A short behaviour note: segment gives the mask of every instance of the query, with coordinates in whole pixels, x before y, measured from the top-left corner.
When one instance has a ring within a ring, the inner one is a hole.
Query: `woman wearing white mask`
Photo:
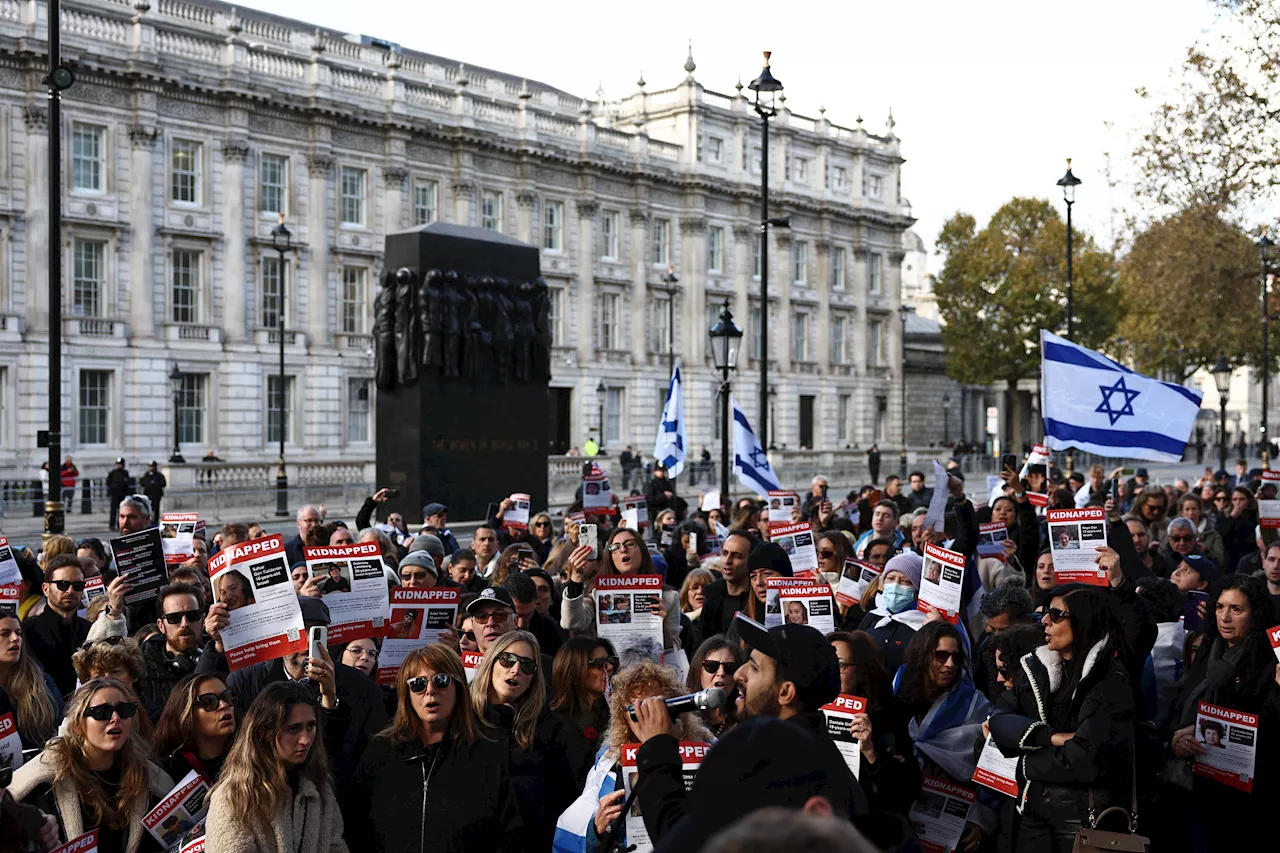
[[[866,632],[874,639],[884,658],[887,671],[892,675],[904,662],[906,646],[926,619],[926,614],[918,609],[916,601],[921,580],[923,561],[922,557],[912,552],[906,552],[889,559],[881,578],[882,588],[875,598],[875,606],[857,628]]]

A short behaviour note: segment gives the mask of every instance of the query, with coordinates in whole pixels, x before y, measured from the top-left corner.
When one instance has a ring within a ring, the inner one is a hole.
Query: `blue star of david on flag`
[[[1125,379],[1122,375],[1117,380],[1115,385],[1109,387],[1104,385],[1098,386],[1102,394],[1102,402],[1094,411],[1105,414],[1110,418],[1110,423],[1113,427],[1121,417],[1126,415],[1134,416],[1133,402],[1142,392],[1126,388]],[[1123,401],[1119,409],[1113,406],[1112,397],[1116,394],[1122,395]]]
[[[769,471],[770,467],[767,455],[763,449],[758,446],[750,451],[751,462],[757,468],[764,471]]]
[[[750,491],[764,495],[769,491],[781,489],[778,479],[772,471],[766,452],[757,439],[744,412],[740,408],[735,398],[730,394],[730,402],[732,414],[733,460],[733,468],[739,482]]]

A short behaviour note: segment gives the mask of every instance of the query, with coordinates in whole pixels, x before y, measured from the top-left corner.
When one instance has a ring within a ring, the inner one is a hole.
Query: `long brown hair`
[[[491,704],[497,704],[497,698],[492,689],[493,672],[497,664],[497,656],[518,642],[526,642],[532,651],[532,659],[540,665],[542,655],[539,643],[532,633],[518,629],[501,636],[488,650],[470,686],[471,699],[482,725],[489,726],[484,713]],[[522,749],[529,749],[533,744],[538,719],[546,702],[546,690],[543,674],[535,673],[528,688],[513,707],[515,714],[512,730],[517,745]]]
[[[268,685],[253,701],[230,751],[214,790],[225,788],[225,800],[230,811],[229,819],[238,825],[271,835],[280,800],[291,798],[291,788],[285,770],[277,755],[276,739],[296,705],[307,705],[315,711],[317,725],[315,738],[309,753],[298,771],[300,777],[309,779],[322,793],[329,784],[329,763],[324,744],[324,717],[317,695],[309,688],[296,682],[287,681]]]
[[[551,710],[568,714],[572,718],[590,713],[594,700],[585,688],[585,683],[592,652],[599,647],[605,648],[609,657],[617,655],[609,640],[590,637],[574,637],[563,643],[553,659]]]
[[[166,757],[182,747],[195,748],[194,738],[196,699],[205,683],[212,681],[226,682],[219,673],[193,673],[180,680],[169,695],[157,725],[154,743],[158,755]],[[241,721],[241,715],[237,707],[232,709],[238,726]]]
[[[86,683],[72,695],[66,706],[67,733],[53,738],[44,746],[54,770],[54,787],[68,782],[75,790],[92,823],[123,830],[133,821],[136,805],[148,796],[149,786],[148,766],[150,750],[137,721],[146,714],[136,693],[125,684],[113,679],[93,679]],[[138,703],[139,708],[130,725],[130,733],[116,759],[121,771],[120,782],[113,799],[108,799],[101,780],[90,768],[85,751],[85,713],[97,693],[108,688],[118,690],[128,702]]]
[[[451,676],[456,694],[456,702],[449,724],[451,739],[457,746],[471,746],[478,737],[479,723],[467,686],[466,676],[459,654],[439,643],[413,650],[404,660],[397,674],[396,685],[397,694],[395,715],[391,724],[377,736],[389,738],[393,745],[400,746],[421,742],[421,722],[412,703],[412,694],[407,683],[410,678],[429,673],[445,673]]]
[[[601,566],[598,575],[617,575],[618,573],[613,565],[612,552],[608,550],[621,535],[628,534],[633,537],[637,544],[640,558],[640,564],[635,574],[654,574],[658,571],[654,568],[649,550],[639,532],[629,528],[619,527],[612,530],[602,551],[603,558],[600,562]]]
[[[49,693],[44,672],[28,649],[26,638],[22,637],[18,659],[11,668],[5,686],[5,691],[14,703],[18,728],[22,738],[30,742],[42,744],[54,734],[56,725],[55,707]],[[6,613],[0,616],[0,624],[11,620],[21,637],[22,627],[16,615]]]
[[[881,711],[891,701],[893,696],[892,679],[885,667],[883,657],[874,639],[866,631],[857,630],[853,631],[837,631],[826,634],[826,639],[833,643],[842,642],[849,646],[853,663],[856,668],[854,692],[867,700],[870,711]]]

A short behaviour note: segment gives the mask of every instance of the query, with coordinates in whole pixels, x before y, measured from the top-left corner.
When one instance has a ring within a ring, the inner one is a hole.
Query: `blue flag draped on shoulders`
[[[1201,404],[1202,392],[1143,376],[1097,352],[1041,330],[1042,355],[1041,392],[1045,444],[1052,450],[1078,449],[1104,456],[1171,462],[1180,461]]]
[[[781,486],[768,460],[766,452],[760,445],[745,415],[740,408],[735,398],[731,394],[730,399],[732,412],[734,472],[740,484],[749,490],[758,494],[765,495],[771,490],[780,490]]]
[[[655,445],[654,456],[668,471],[668,477],[678,477],[682,469],[686,453],[687,443],[682,391],[681,364],[678,359],[674,365]]]

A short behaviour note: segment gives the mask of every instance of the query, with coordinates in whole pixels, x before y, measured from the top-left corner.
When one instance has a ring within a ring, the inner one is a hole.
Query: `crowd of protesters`
[[[153,853],[162,849],[140,819],[193,771],[210,785],[207,816],[185,838],[202,835],[208,853],[344,853],[348,850],[603,853],[629,849],[624,810],[636,809],[656,850],[922,850],[911,816],[927,776],[975,791],[956,850],[1067,853],[1083,829],[1142,833],[1158,851],[1219,851],[1262,836],[1266,803],[1280,775],[1280,672],[1266,635],[1280,605],[1280,541],[1259,526],[1258,500],[1275,499],[1275,484],[1240,464],[1234,477],[1208,470],[1201,482],[1155,485],[1143,470],[1064,475],[1050,465],[1005,468],[999,486],[973,501],[953,466],[940,525],[925,522],[932,495],[919,471],[832,501],[821,476],[793,512],[813,526],[819,580],[837,587],[848,558],[880,570],[858,600],[837,605],[836,631],[824,635],[805,624],[763,628],[768,578],[793,576],[789,554],[770,540],[764,502],[750,497],[711,511],[694,511],[659,469],[648,491],[648,522],[639,530],[617,526],[614,513],[531,514],[526,527],[505,526],[506,500],[463,548],[449,528],[446,504],[428,503],[419,529],[382,510],[386,489],[371,496],[351,525],[305,506],[285,547],[305,626],[330,625],[324,576],[308,577],[303,547],[377,541],[390,586],[459,588],[458,622],[439,641],[410,652],[389,686],[374,681],[382,640],[361,639],[231,670],[219,633],[229,625],[227,592],[214,604],[207,563],[218,550],[265,536],[260,524],[230,524],[196,543],[152,602],[125,604],[129,587],[101,540],[51,537],[38,553],[15,551],[23,581],[15,608],[0,612],[0,713],[15,724],[24,761],[1,769],[0,850],[50,850],[96,829],[98,853]],[[619,648],[596,633],[594,586],[603,575],[661,575],[661,648]],[[1260,735],[1250,794],[1192,770],[1207,741],[1195,724],[1201,702],[1257,717]],[[1107,585],[1058,584],[1044,516],[1048,508],[1104,507],[1109,535],[1095,557]],[[925,544],[932,542],[962,555],[966,569],[956,622],[919,607]],[[867,708],[850,723],[857,755],[839,752],[820,709],[841,694],[863,697]],[[1002,795],[971,782],[987,743],[1016,761],[1017,796]],[[159,518],[146,496],[125,495],[114,521],[123,535],[152,527]],[[715,687],[730,695],[725,707],[668,712],[663,701]],[[1000,555],[978,556],[979,525],[995,521],[1007,530]],[[684,780],[680,744],[712,744],[690,788]],[[620,753],[637,743],[635,805],[627,803]],[[85,579],[101,575],[106,592],[84,608]],[[598,554],[578,538],[585,521],[600,526]],[[469,681],[462,654],[481,655]],[[689,662],[683,676],[667,662],[680,654]]]

